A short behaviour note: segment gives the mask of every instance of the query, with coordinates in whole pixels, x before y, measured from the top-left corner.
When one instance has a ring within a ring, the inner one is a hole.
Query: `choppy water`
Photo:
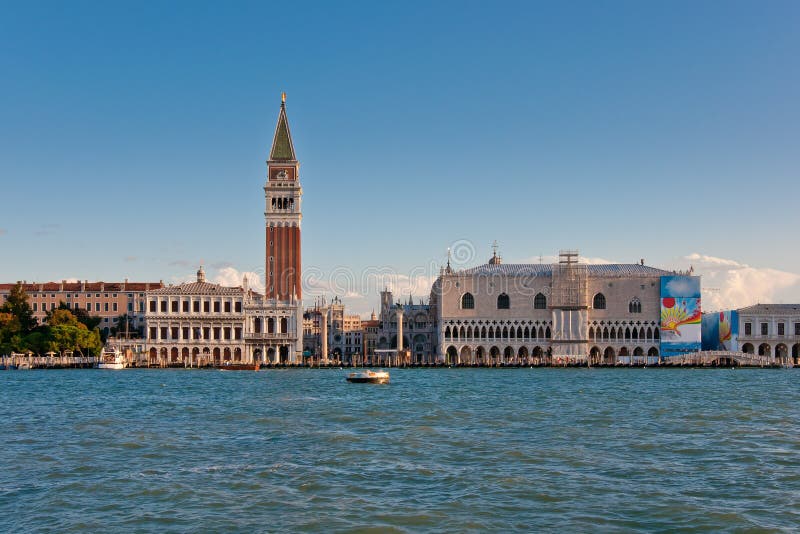
[[[392,384],[383,386],[344,383],[345,370],[238,372],[162,370],[0,371],[0,531],[386,531],[496,531],[569,530],[712,531],[746,529],[795,530],[800,524],[800,371],[754,370],[422,369],[392,371]]]

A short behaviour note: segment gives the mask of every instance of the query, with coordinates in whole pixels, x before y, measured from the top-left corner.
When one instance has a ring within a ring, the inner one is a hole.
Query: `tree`
[[[67,310],[81,323],[85,325],[89,331],[91,331],[98,327],[102,321],[102,317],[92,316],[84,309],[76,306],[75,308],[68,308],[64,302],[60,302],[57,310]],[[52,312],[48,312],[48,318]]]
[[[22,334],[27,334],[33,331],[37,327],[38,323],[28,302],[28,297],[21,283],[17,282],[11,289],[5,303],[0,310],[6,313],[10,313],[15,316],[19,323],[20,330]]]
[[[135,328],[133,317],[126,314],[122,314],[116,320],[116,325],[111,328],[111,333],[113,336],[122,337],[133,338],[141,336],[141,331]]]

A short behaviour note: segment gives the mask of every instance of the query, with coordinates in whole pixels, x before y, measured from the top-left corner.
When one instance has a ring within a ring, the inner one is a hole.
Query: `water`
[[[434,532],[563,530],[716,531],[747,529],[794,530],[800,523],[800,372],[775,370],[549,369],[394,369],[390,386],[347,384],[340,370],[297,370],[250,372],[159,370],[98,371],[88,370],[0,372],[0,531],[361,531]]]

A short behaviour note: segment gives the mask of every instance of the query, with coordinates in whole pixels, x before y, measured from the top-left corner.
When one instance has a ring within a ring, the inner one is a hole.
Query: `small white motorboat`
[[[98,369],[113,369],[117,370],[125,368],[125,360],[122,351],[114,345],[109,344],[104,347],[100,357],[100,361],[96,364]]]
[[[357,383],[367,383],[384,384],[389,382],[390,377],[388,371],[379,371],[363,370],[365,371],[353,372],[348,375],[346,379],[348,382]]]

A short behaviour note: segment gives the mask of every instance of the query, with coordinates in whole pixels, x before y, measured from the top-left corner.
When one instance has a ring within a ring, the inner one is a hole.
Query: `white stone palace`
[[[503,264],[496,252],[487,264],[463,270],[453,270],[449,263],[433,285],[431,302],[438,315],[438,361],[449,364],[475,365],[587,363],[609,364],[651,361],[659,356],[660,336],[660,276],[675,274],[642,264],[612,264],[590,265],[580,263],[577,251],[562,251],[556,264]]]

